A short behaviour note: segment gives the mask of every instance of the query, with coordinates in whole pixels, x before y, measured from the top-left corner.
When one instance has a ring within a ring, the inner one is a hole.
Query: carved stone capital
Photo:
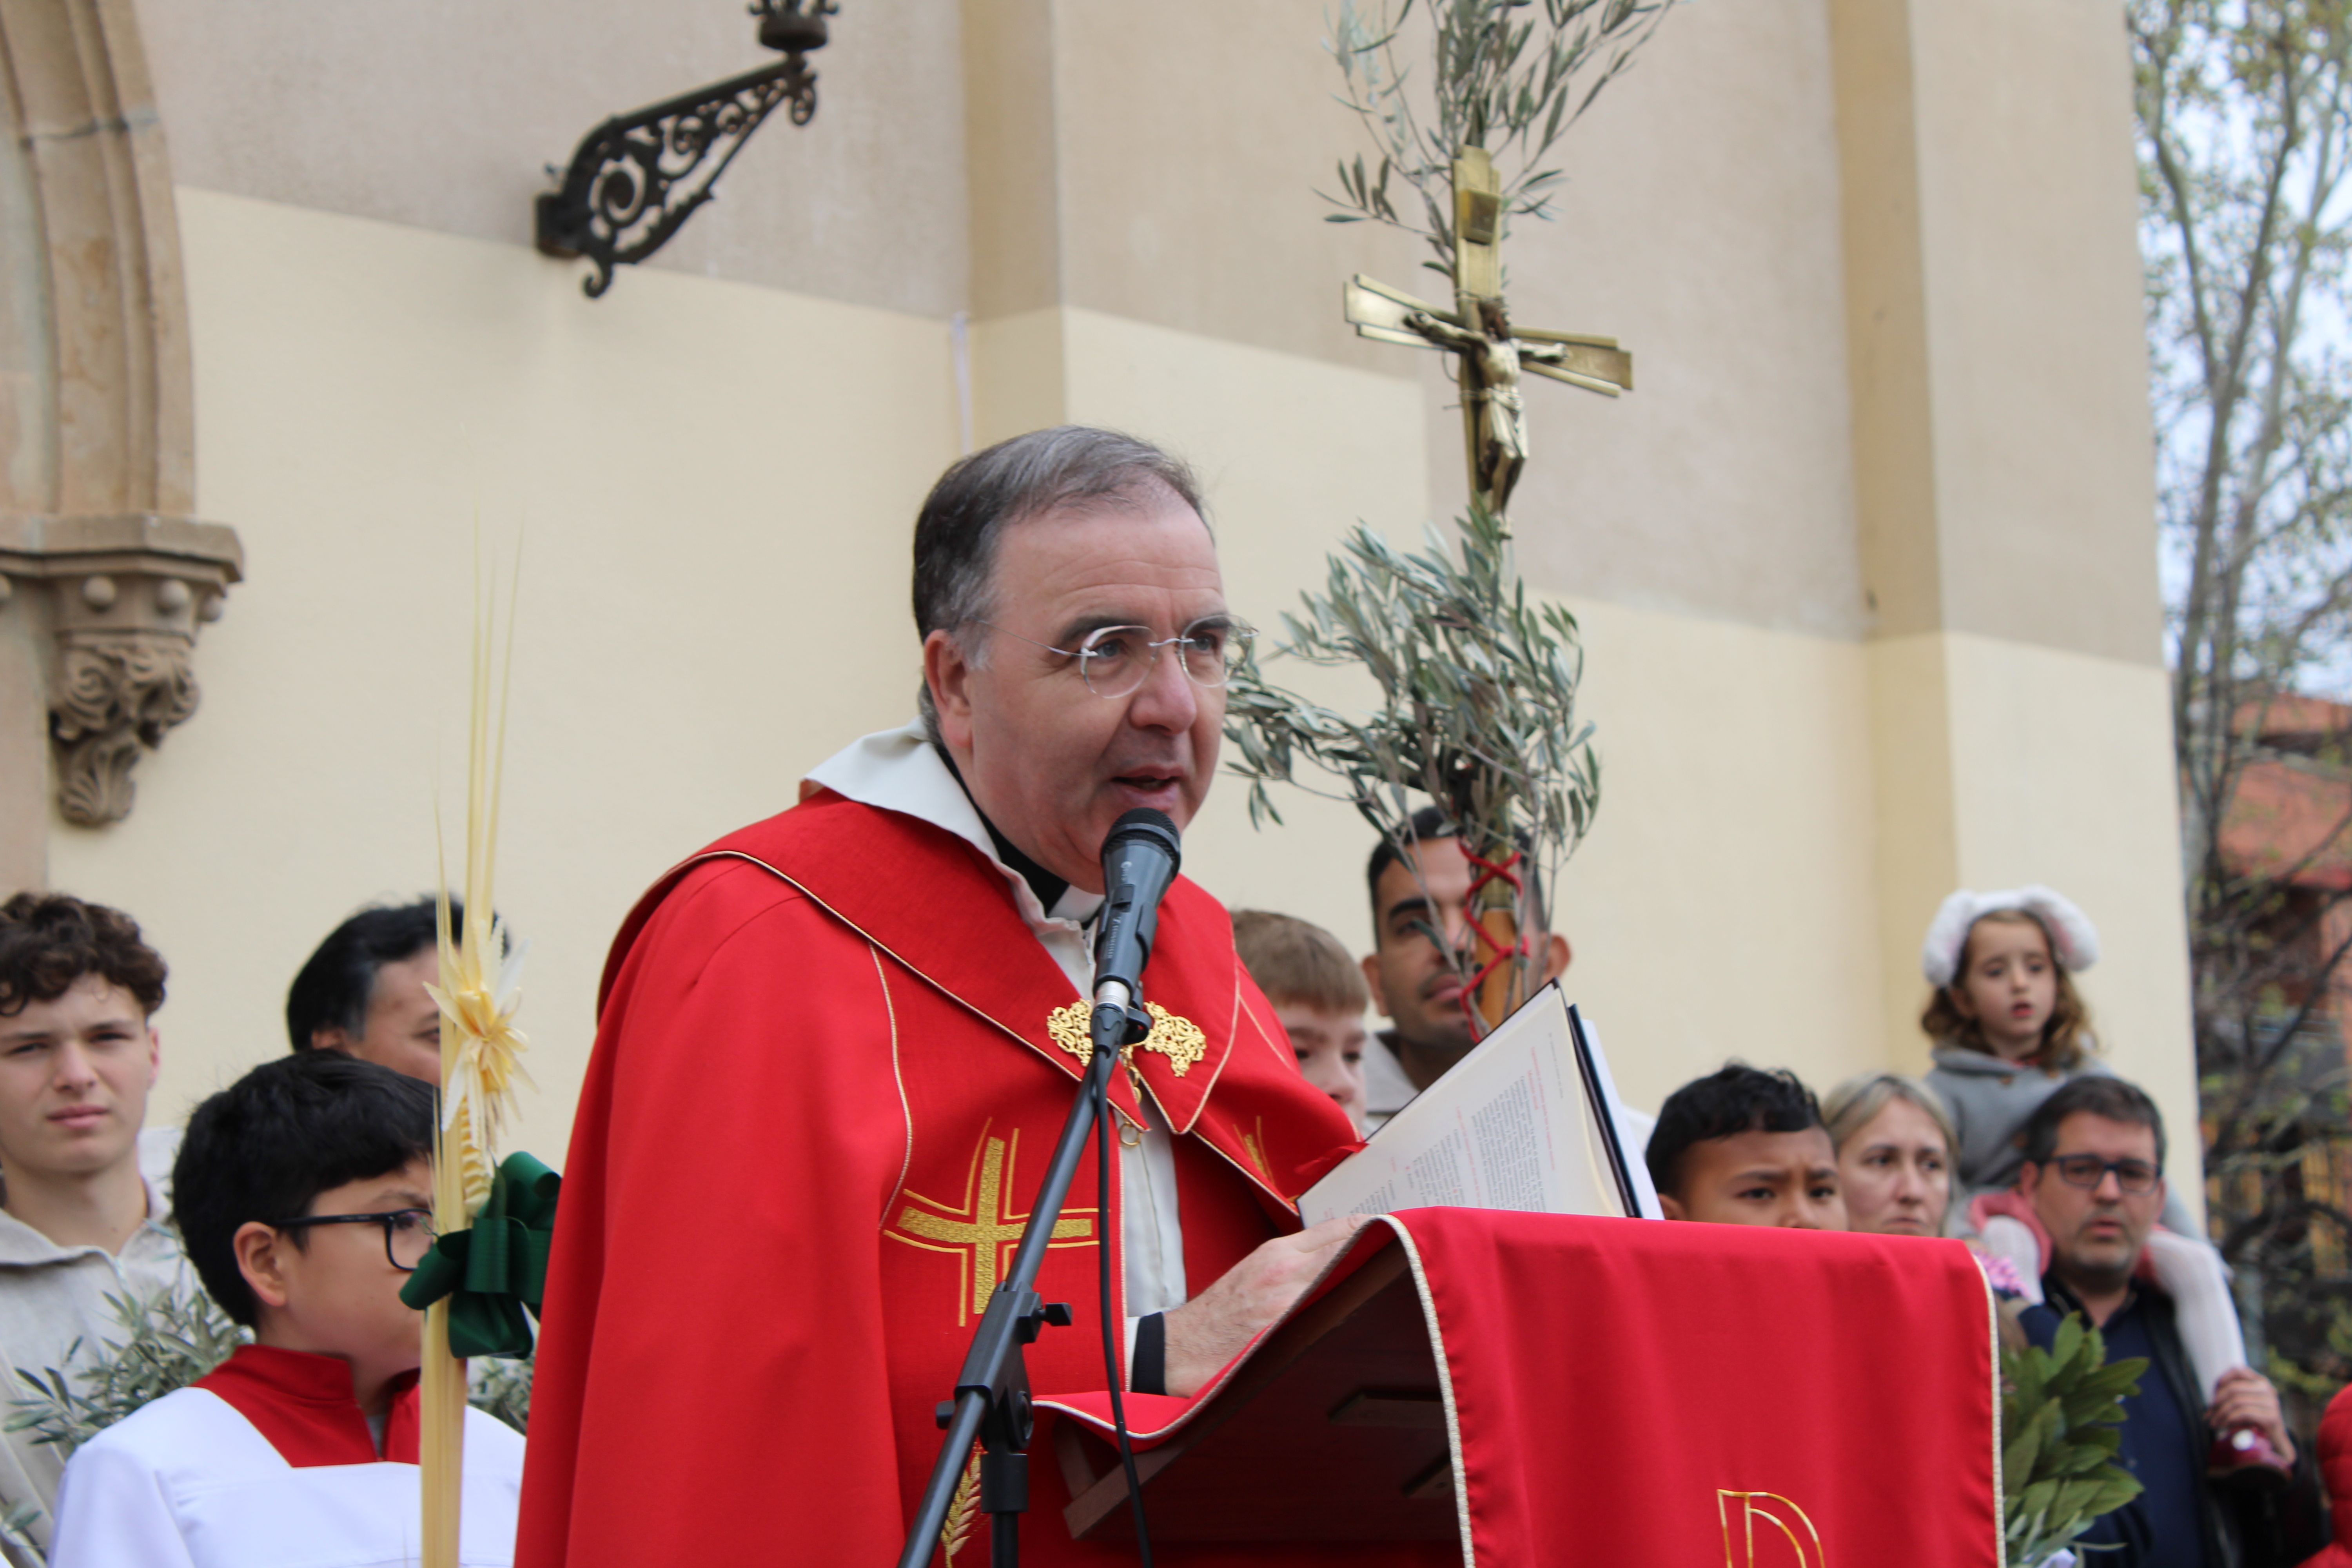
[[[128,816],[136,792],[131,774],[140,756],[195,711],[199,695],[192,663],[198,626],[219,617],[228,586],[242,578],[242,552],[233,531],[224,526],[142,513],[96,517],[0,514],[0,602],[21,596],[46,631],[44,664],[58,809],[68,821],[85,826],[103,826]]]

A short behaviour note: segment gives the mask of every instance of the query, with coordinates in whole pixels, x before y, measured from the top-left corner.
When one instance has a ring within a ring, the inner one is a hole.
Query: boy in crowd
[[[107,1568],[150,1563],[198,1568],[347,1568],[411,1560],[420,1513],[416,1381],[422,1345],[421,1316],[399,1300],[400,1288],[427,1249],[436,1094],[425,1082],[333,1051],[312,1050],[267,1063],[195,1110],[174,1170],[178,1218],[193,1265],[223,1309],[257,1337],[200,1382],[149,1405],[85,1444],[65,1468],[52,1568]],[[487,1566],[510,1563],[524,1442],[497,1419],[469,1409],[465,1419],[462,1563]]]
[[[292,1050],[332,1049],[438,1084],[440,1075],[438,1006],[424,988],[438,980],[436,903],[428,896],[408,903],[363,908],[331,931],[300,969],[289,990],[285,1015]],[[464,918],[462,903],[451,900],[453,927]]]
[[[160,1058],[159,1037],[150,1019],[163,1002],[167,966],[127,914],[61,894],[26,892],[0,906],[0,1376],[9,1393],[24,1393],[18,1372],[68,1371],[77,1342],[87,1355],[123,1333],[106,1298],[150,1299],[169,1291],[194,1292],[178,1239],[167,1226],[168,1194],[141,1173],[141,1133]],[[63,1455],[26,1430],[0,1438],[0,1515],[29,1504],[43,1511],[23,1532],[37,1546],[47,1546]]]
[[[1362,1064],[1369,1037],[1363,1017],[1370,1002],[1369,989],[1356,963],[1334,936],[1307,921],[1269,911],[1236,910],[1233,917],[1236,952],[1285,1026],[1303,1076],[1346,1111],[1360,1134],[1365,1130],[1365,1081]]]
[[[1666,1101],[1646,1147],[1646,1161],[1666,1219],[1832,1230],[1847,1228],[1833,1149],[1813,1094],[1789,1071],[1766,1072],[1736,1061],[1676,1090]]]

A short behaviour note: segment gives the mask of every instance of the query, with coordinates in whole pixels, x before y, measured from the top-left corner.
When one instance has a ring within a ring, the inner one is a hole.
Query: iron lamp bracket
[[[582,139],[556,189],[535,197],[535,244],[541,253],[566,260],[586,257],[595,270],[582,285],[589,298],[598,298],[610,287],[615,266],[641,262],[655,254],[715,192],[716,182],[750,138],[780,106],[794,126],[808,124],[817,109],[816,77],[804,57],[828,41],[826,16],[837,11],[836,0],[752,0],[749,13],[760,18],[759,42],[786,57],[781,61],[605,121]]]

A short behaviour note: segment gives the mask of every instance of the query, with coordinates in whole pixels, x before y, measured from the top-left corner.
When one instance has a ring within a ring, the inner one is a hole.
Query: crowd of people
[[[0,910],[0,1338],[14,1373],[70,1369],[121,1330],[116,1300],[202,1289],[254,1340],[212,1373],[64,1455],[24,1430],[0,1444],[0,1498],[25,1539],[63,1565],[182,1561],[170,1545],[193,1532],[230,1540],[285,1513],[321,1466],[335,1468],[335,1520],[354,1538],[404,1539],[415,1498],[416,1324],[396,1293],[429,1243],[433,1082],[439,1066],[433,901],[366,909],[334,930],[291,982],[286,1010],[289,1050],[197,1106],[184,1131],[146,1125],[168,969],[126,914],[61,894],[21,894]],[[2108,1356],[2148,1361],[2126,1413],[2120,1459],[2145,1487],[2088,1537],[2126,1564],[2294,1564],[2324,1543],[2316,1466],[2287,1429],[2275,1389],[2248,1365],[2219,1258],[2195,1233],[2164,1180],[2167,1128],[2148,1095],[2102,1068],[2073,974],[2096,959],[2096,936],[2079,910],[2046,889],[1953,896],[1927,943],[1931,1073],[1860,1075],[1820,1099],[1793,1074],[1734,1061],[1676,1089],[1638,1135],[1665,1219],[1969,1240],[1996,1294],[2011,1342],[2049,1345],[2065,1314],[2079,1313],[2103,1331]],[[1454,971],[1433,934],[1462,935],[1469,868],[1443,819],[1424,816],[1411,858],[1384,845],[1368,868],[1376,946],[1361,960],[1317,925],[1265,910],[1234,913],[1235,948],[1287,1031],[1302,1075],[1369,1132],[1468,1053],[1475,1037]],[[468,1531],[512,1531],[521,1438],[479,1413],[468,1460]],[[1567,965],[1566,942],[1538,932],[1547,978]]]
[[[2156,1102],[2098,1062],[2088,1011],[2071,977],[2098,959],[2095,928],[2067,899],[2040,887],[1997,892],[1956,891],[1937,914],[1922,951],[1928,996],[1920,1020],[1934,1067],[1923,1079],[1882,1070],[1848,1079],[1822,1100],[1792,1073],[1732,1061],[1670,1094],[1654,1122],[1633,1126],[1666,1220],[1966,1239],[1993,1289],[2006,1342],[2050,1346],[2064,1317],[2078,1313],[2102,1331],[2108,1360],[2146,1359],[2149,1369],[2126,1401],[2120,1463],[2143,1482],[2139,1497],[2100,1520],[2084,1542],[2116,1564],[2290,1568],[2327,1544],[2318,1468],[2289,1434],[2275,1387],[2249,1365],[2222,1263],[2164,1179],[2168,1133]],[[1265,911],[1235,913],[1236,946],[1289,1032],[1303,1071],[1369,1131],[1464,1057],[1475,1043],[1455,967],[1432,935],[1442,929],[1456,948],[1465,938],[1469,867],[1444,818],[1426,812],[1412,824],[1421,846],[1411,858],[1383,843],[1368,869],[1376,946],[1355,985],[1343,944],[1317,926]],[[1565,969],[1570,950],[1558,933],[1534,933],[1543,979]],[[1390,1026],[1371,1036],[1360,1021],[1368,996]],[[2322,1430],[2352,1436],[2352,1400]]]
[[[168,966],[127,914],[63,894],[21,893],[0,908],[0,1367],[18,1397],[31,1378],[82,1380],[127,1331],[126,1309],[202,1292],[251,1340],[193,1385],[164,1394],[67,1454],[34,1427],[11,1428],[0,1443],[0,1557],[20,1564],[41,1553],[53,1567],[405,1561],[416,1530],[418,1318],[398,1293],[429,1246],[439,1012],[424,987],[438,972],[433,901],[364,910],[333,931],[292,981],[287,1008],[289,1049],[195,1106],[184,1130],[147,1125],[162,1051],[153,1016],[164,1000]],[[466,1529],[500,1562],[513,1539],[523,1442],[497,1419],[472,1412],[466,1450]]]
[[[941,477],[916,522],[913,593],[927,674],[919,721],[858,740],[810,774],[801,806],[726,837],[656,884],[615,942],[549,1272],[526,1487],[521,1436],[487,1418],[467,1427],[464,1560],[566,1563],[723,1560],[768,1550],[759,1509],[791,1489],[841,1557],[878,1559],[930,1458],[932,1413],[1036,1179],[1034,1150],[1058,1128],[1078,1047],[1051,1031],[1090,984],[1100,844],[1137,804],[1190,821],[1213,778],[1223,695],[1247,634],[1226,607],[1195,479],[1169,455],[1118,433],[1063,426],[966,457]],[[289,984],[287,1049],[194,1108],[183,1133],[148,1126],[168,967],[127,914],[61,894],[21,893],[0,911],[0,1372],[68,1391],[118,1349],[140,1300],[207,1300],[250,1339],[215,1368],[111,1422],[73,1450],[17,1421],[0,1438],[0,1557],[67,1568],[404,1563],[416,1532],[420,1325],[401,1288],[427,1253],[439,1040],[434,902],[365,909],[330,934]],[[2220,1258],[2166,1186],[2167,1128],[2149,1096],[2105,1069],[2074,976],[2099,957],[2091,921],[2047,888],[1951,895],[1924,943],[1926,1078],[1871,1072],[1818,1097],[1791,1073],[1728,1061],[1619,1130],[1645,1163],[1664,1221],[1871,1233],[1883,1251],[1967,1243],[2013,1343],[2048,1345],[2074,1316],[2099,1328],[2109,1358],[2145,1358],[2118,1454],[2143,1490],[2095,1524],[2088,1543],[2116,1568],[2290,1568],[2324,1546],[2318,1472],[2352,1463],[2352,1406],[2339,1397],[2309,1454],[2246,1353]],[[1168,890],[1154,949],[1153,1004],[1179,1027],[1113,1080],[1119,1182],[1055,1225],[1055,1247],[1103,1234],[1054,1288],[1104,1321],[1104,1363],[1138,1394],[1192,1395],[1307,1289],[1364,1216],[1287,1231],[1273,1218],[1320,1160],[1382,1124],[1477,1047],[1461,967],[1473,869],[1452,824],[1427,810],[1367,866],[1372,952],[1272,912],[1224,910],[1189,883]],[[1568,940],[1542,928],[1536,889],[1520,933],[1542,981],[1569,968]],[[757,1354],[734,1353],[742,1303],[762,1301]],[[1071,1338],[1035,1347],[1072,1376],[1092,1357]],[[795,1403],[839,1421],[776,1423]],[[813,1260],[834,1289],[803,1289]]]

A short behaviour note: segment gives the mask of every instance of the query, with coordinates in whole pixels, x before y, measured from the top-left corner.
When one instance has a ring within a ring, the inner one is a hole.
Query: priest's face
[[[1212,538],[1200,515],[1170,490],[1155,486],[1127,505],[1093,501],[1024,521],[1003,531],[992,574],[987,624],[931,633],[925,645],[926,672],[944,741],[977,805],[1004,836],[1042,866],[1080,889],[1101,891],[1100,848],[1113,823],[1130,808],[1154,807],[1184,826],[1197,810],[1215,773],[1225,692],[1192,679],[1174,647],[1162,647],[1133,692],[1102,697],[1066,654],[1099,628],[1139,626],[1156,643],[1228,614]]]

